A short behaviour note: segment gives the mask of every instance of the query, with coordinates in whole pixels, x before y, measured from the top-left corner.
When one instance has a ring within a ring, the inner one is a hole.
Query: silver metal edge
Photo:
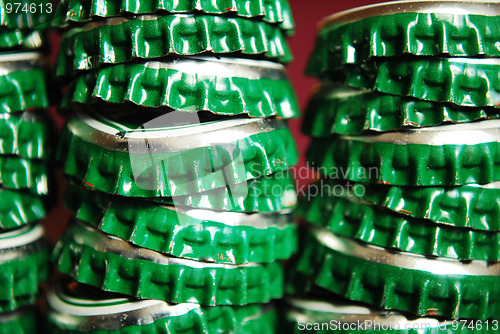
[[[78,303],[78,299],[65,295],[58,286],[48,292],[47,299],[50,316],[66,328],[72,328],[81,331],[100,330],[115,330],[134,325],[147,325],[155,322],[161,319],[172,316],[181,316],[195,309],[199,309],[201,305],[188,303],[178,304],[169,304],[166,302],[158,300],[130,300],[124,299],[122,304],[110,306],[109,305],[103,306],[96,302],[94,306],[90,300],[87,304],[83,299],[80,306],[65,300],[74,299]]]
[[[418,324],[425,324],[427,328],[433,328],[446,326],[447,322],[441,322],[434,318],[424,317],[420,318],[416,317],[411,319],[395,311],[391,311],[377,310],[356,305],[338,304],[321,301],[294,298],[290,298],[285,301],[293,308],[288,310],[288,314],[297,320],[297,322],[308,323],[318,323],[325,319],[338,321],[340,324],[347,323],[356,323],[370,321],[378,325],[383,326],[391,325],[391,329],[397,326],[401,329],[412,328]],[[319,308],[310,308],[310,305],[319,306]],[[322,306],[325,310],[319,310]]]
[[[6,75],[13,72],[20,71],[27,71],[35,69],[42,68],[46,65],[46,60],[42,54],[37,52],[20,52],[16,53],[8,53],[0,55],[0,75]]]
[[[294,217],[292,211],[271,213],[248,213],[232,212],[216,211],[204,209],[184,208],[177,206],[164,206],[166,208],[202,221],[214,221],[229,226],[246,226],[258,229],[277,228],[283,229],[294,224]]]
[[[368,143],[388,143],[396,145],[429,145],[433,146],[452,145],[474,145],[495,142],[500,142],[500,120],[483,120],[483,121],[464,123],[441,125],[432,127],[416,128],[405,128],[401,130],[392,132],[386,132],[356,136],[340,136],[341,140],[356,141]]]
[[[7,239],[0,239],[0,264],[3,263],[14,260],[18,260],[26,257],[32,254],[40,252],[40,251],[48,246],[47,242],[45,239],[45,234],[43,226],[40,224],[35,225],[27,225],[15,230],[2,233],[5,234],[14,234],[14,236]]]
[[[138,154],[169,152],[174,152],[226,143],[229,144],[252,135],[268,132],[286,127],[286,121],[279,120],[259,119],[240,119],[220,121],[218,123],[219,128],[214,130],[210,130],[210,123],[197,124],[193,126],[200,129],[197,134],[183,134],[179,129],[175,129],[175,135],[169,135],[169,130],[157,131],[153,129],[146,129],[151,131],[135,132],[143,138],[127,138],[126,134],[108,126],[105,130],[96,128],[96,124],[99,124],[99,120],[96,120],[88,114],[78,113],[76,117],[72,118],[67,125],[68,129],[75,135],[86,141],[110,150],[120,151]],[[105,131],[110,132],[114,130],[115,134],[103,132]],[[153,131],[156,131],[155,136],[151,136]],[[202,131],[205,127],[208,131]]]
[[[197,269],[206,269],[204,268],[230,270],[251,267],[258,267],[261,265],[256,263],[241,264],[237,265],[212,263],[184,259],[166,255],[161,253],[140,247],[134,246],[121,239],[106,234],[80,221],[76,221],[65,231],[66,235],[72,239],[76,243],[90,247],[98,252],[115,254],[130,260],[144,260],[167,266],[170,265],[180,265]]]
[[[395,1],[369,5],[355,8],[339,12],[329,16],[322,20],[318,28],[320,30],[331,25],[358,21],[370,17],[381,16],[404,13],[429,13],[458,15],[473,15],[496,16],[500,15],[500,3],[491,1],[485,2],[479,0],[473,1],[462,0],[454,1],[443,0],[439,1],[425,1]]]
[[[460,276],[499,276],[500,281],[500,263],[491,263],[484,261],[477,261],[463,262],[456,260],[441,258],[429,258],[416,254],[412,254],[404,252],[391,252],[384,248],[371,245],[363,245],[353,240],[338,236],[327,230],[314,227],[310,227],[311,232],[315,239],[323,246],[340,253],[374,263],[384,265],[412,270],[428,272],[437,275]]]
[[[18,248],[13,248],[2,250],[0,252],[0,265],[7,262],[12,261],[21,260],[33,254],[39,253],[45,249],[49,250],[49,245],[47,240],[43,239],[39,239],[29,244],[17,247]]]

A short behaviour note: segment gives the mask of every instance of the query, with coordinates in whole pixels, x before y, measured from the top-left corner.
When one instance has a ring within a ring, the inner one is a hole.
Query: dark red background
[[[353,0],[349,1],[321,0],[289,0],[291,5],[296,26],[296,31],[293,37],[289,41],[294,56],[294,60],[288,67],[288,72],[297,94],[302,112],[307,102],[312,87],[316,81],[316,79],[305,76],[304,71],[308,58],[313,48],[315,39],[317,23],[324,18],[329,15],[339,11],[359,6],[382,2],[374,0]],[[56,240],[70,216],[70,213],[63,208],[62,203],[59,203],[58,207],[54,209],[46,219],[46,225],[49,236],[52,241]],[[309,142],[308,138],[300,133],[300,128],[301,120],[292,120],[290,124],[302,156],[298,168],[305,166],[304,153]],[[298,180],[299,187],[307,183],[307,180]],[[52,40],[54,44],[58,41],[57,36],[53,36]],[[61,192],[64,187],[64,182],[60,181],[60,186]],[[63,120],[58,119],[59,123]],[[58,197],[62,197],[60,193]]]
[[[346,1],[324,0],[289,0],[291,5],[296,27],[296,32],[289,42],[294,56],[294,60],[288,67],[288,73],[297,93],[302,113],[304,110],[312,87],[318,80],[306,76],[304,72],[308,59],[314,47],[317,23],[327,16],[336,12],[360,6],[383,2],[374,0],[356,0]],[[291,120],[290,125],[295,136],[302,157],[299,166],[300,167],[305,165],[304,154],[309,141],[307,137],[301,134],[300,130],[301,120]],[[304,184],[303,180],[298,180],[299,187]]]

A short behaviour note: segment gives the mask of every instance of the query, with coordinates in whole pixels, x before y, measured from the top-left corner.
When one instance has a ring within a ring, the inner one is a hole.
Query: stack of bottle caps
[[[64,200],[75,215],[53,251],[58,270],[74,280],[61,280],[49,295],[49,328],[54,333],[161,330],[170,333],[266,333],[274,331],[276,313],[270,301],[282,297],[284,288],[283,264],[297,249],[297,231],[291,214],[297,198],[289,169],[297,162],[297,149],[285,120],[299,115],[296,97],[282,64],[292,59],[285,38],[293,29],[288,3],[284,1],[182,1],[168,2],[122,1],[62,1],[58,9],[57,22],[64,30],[55,71],[69,83],[61,107],[68,119],[62,134],[58,153],[70,184]]]
[[[49,268],[48,258],[49,248],[41,221],[45,216],[50,202],[48,197],[49,191],[52,156],[55,149],[54,128],[46,111],[48,100],[46,85],[47,71],[42,50],[47,47],[46,30],[51,20],[52,6],[44,1],[32,1],[31,11],[29,3],[3,0],[0,4],[0,210],[0,313],[0,333],[33,333],[37,331],[37,314],[35,306],[39,295],[39,284],[48,280]]]
[[[427,331],[472,329],[497,331],[500,311],[500,121],[500,48],[500,2],[442,1],[411,1],[386,3],[357,8],[330,16],[320,23],[317,42],[307,72],[323,80],[309,104],[303,130],[314,138],[308,151],[308,162],[326,177],[310,187],[308,196],[299,207],[299,214],[307,223],[307,234],[295,270],[290,292],[298,294],[313,290],[315,298],[324,298],[328,304],[292,299],[288,319],[298,328],[297,323],[329,318],[340,320],[344,330],[353,320],[372,321],[372,330],[387,331],[387,324],[380,328],[382,311],[345,307],[359,302],[375,308],[396,310],[388,315],[399,319],[397,327],[406,330],[428,323]],[[457,328],[456,320],[467,320]]]

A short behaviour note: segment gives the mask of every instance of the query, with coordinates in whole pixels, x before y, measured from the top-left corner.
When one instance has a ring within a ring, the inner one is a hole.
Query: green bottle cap
[[[0,312],[12,311],[26,305],[34,304],[37,298],[38,290],[38,285],[48,279],[49,271],[48,258],[49,246],[47,241],[43,238],[44,232],[42,225],[30,225],[15,230],[0,232],[0,271],[3,273],[0,276],[0,285],[2,288],[0,291]]]
[[[348,181],[347,185],[333,182],[319,182],[312,185],[309,193],[313,195],[313,190],[322,189],[320,195],[301,200],[297,215],[312,224],[324,227],[339,235],[365,242],[376,246],[404,251],[409,253],[462,260],[473,260],[500,261],[500,232],[493,232],[479,231],[434,223],[428,220],[421,220],[398,214],[384,208],[367,204],[351,193],[361,194],[364,190],[359,183],[355,189]]]
[[[404,215],[416,218],[427,219],[437,223],[488,231],[500,231],[500,182],[483,185],[474,184],[452,187],[402,187],[386,185],[364,184],[354,184],[353,189],[361,185],[364,191],[352,191],[363,200],[376,205],[384,207]]]
[[[483,320],[498,317],[500,305],[500,263],[490,263],[483,261],[462,262],[455,260],[418,256],[400,252],[391,252],[377,247],[361,244],[355,241],[338,236],[328,231],[311,227],[295,269],[298,274],[308,278],[307,284],[297,285],[296,288],[308,290],[311,283],[349,299],[382,308],[406,311],[418,316],[430,315],[452,319],[466,318]]]
[[[10,312],[5,312],[0,314],[0,333],[3,334],[15,333],[22,334],[30,334],[37,333],[39,328],[38,327],[39,321],[37,312],[34,307],[26,307]]]
[[[135,245],[178,257],[209,262],[240,264],[252,262],[267,263],[290,258],[297,249],[297,232],[291,212],[283,213],[246,213],[226,212],[162,205],[148,201],[107,196],[107,201],[97,201],[90,193],[82,203],[67,203],[77,209],[75,216],[106,233],[125,240]]]
[[[156,197],[149,199],[162,204],[178,205],[195,208],[236,212],[278,212],[295,208],[297,203],[297,196],[293,174],[289,169],[285,171],[276,173],[251,180],[240,184],[232,185],[226,185],[225,187],[190,195],[167,198]]]
[[[164,205],[174,205],[191,208],[235,212],[258,212],[262,213],[269,212],[279,212],[294,209],[298,200],[292,175],[289,171],[285,171],[258,178],[239,184],[231,185],[207,191],[183,196],[146,198],[147,200]],[[95,189],[88,185],[77,185],[78,181],[70,179],[70,184],[66,196],[66,206],[71,210],[77,213],[77,218],[87,220],[87,210],[95,211],[95,206],[99,207],[101,202],[120,201],[120,196],[114,196],[98,191],[87,191]],[[81,212],[80,203],[87,203]],[[135,202],[142,199],[134,198]]]
[[[12,29],[0,27],[0,51],[25,50],[37,50],[41,49],[48,44],[48,37],[44,31],[34,30],[30,30]]]
[[[500,50],[496,43],[500,38],[500,7],[498,2],[448,1],[432,1],[406,2],[400,1],[371,5],[340,12],[328,17],[320,23],[316,44],[308,66],[308,72],[315,72],[328,69],[336,69],[345,64],[360,64],[374,57],[389,57],[407,55],[427,56],[474,57],[481,56],[500,57]]]
[[[97,0],[88,1],[76,0],[62,0],[57,8],[55,16],[55,23],[60,26],[65,27],[71,24],[90,21],[97,18],[107,17],[122,16],[126,14],[150,14],[166,12],[174,14],[177,13],[202,13],[215,15],[226,14],[236,15],[242,17],[252,18],[279,25],[281,29],[286,30],[289,34],[293,31],[294,25],[290,6],[287,0],[259,0],[249,2],[245,0],[199,0],[195,1],[189,0],[183,0],[172,2],[159,1],[147,2],[136,0],[115,0],[102,2]]]
[[[311,99],[306,110],[302,129],[304,133],[314,137],[325,137],[334,134],[359,134],[365,131],[384,131],[401,130],[405,127],[419,127],[436,126],[445,123],[465,123],[477,120],[500,118],[500,108],[488,107],[479,108],[469,107],[461,107],[450,104],[432,102],[406,97],[380,93],[368,90],[352,88],[347,86],[323,83]]]
[[[306,333],[326,334],[338,332],[342,333],[347,332],[354,334],[381,334],[391,332],[399,334],[410,334],[461,333],[471,334],[476,333],[490,333],[492,329],[498,326],[496,321],[486,323],[482,326],[476,326],[472,329],[467,327],[472,321],[457,321],[438,319],[430,316],[424,317],[417,317],[396,312],[372,308],[352,301],[338,300],[338,298],[326,301],[319,299],[289,298],[285,300],[286,306],[284,317],[286,332],[295,334]]]
[[[297,230],[290,210],[276,213],[245,213],[217,211],[182,207],[176,203],[172,205],[163,205],[154,202],[109,195],[72,186],[66,196],[66,206],[74,211],[75,217],[96,227],[103,232],[118,237],[138,246],[179,257],[212,262],[240,264],[252,262],[267,263],[290,258],[297,249]]]
[[[91,286],[65,280],[56,285],[48,294],[47,299],[49,308],[48,315],[48,327],[50,333],[141,333],[155,333],[166,332],[174,334],[217,333],[232,332],[241,327],[249,324],[254,326],[258,319],[271,308],[260,304],[255,304],[244,306],[225,306],[205,307],[194,303],[172,304],[159,300],[140,300],[124,295],[103,291]],[[258,333],[254,331],[250,333]]]
[[[174,55],[186,56],[209,52],[221,55],[236,54],[253,57],[257,56],[286,63],[293,59],[283,31],[278,27],[267,23],[254,20],[235,17],[226,17],[207,15],[178,14],[164,16],[158,15],[140,15],[130,19],[122,17],[108,19],[74,28],[63,34],[57,58],[57,74],[62,75],[69,75],[75,70],[88,70],[106,64],[124,63],[136,59],[150,59]]]
[[[32,29],[41,30],[49,28],[52,20],[52,16],[55,11],[55,9],[50,1],[44,0],[30,0],[29,2],[25,0],[0,0],[0,8],[2,8],[0,15],[0,26],[10,29]]]
[[[271,333],[275,333],[279,327],[278,323],[281,320],[277,310],[272,307],[267,307],[259,316],[254,318],[250,321],[245,322],[234,330],[233,334],[254,334]]]
[[[500,105],[500,79],[498,75],[500,67],[500,58],[423,58],[416,57],[412,58],[401,57],[397,58],[375,58],[360,65],[345,65],[343,70],[324,73],[317,73],[318,77],[323,77],[355,87],[368,89],[394,95],[414,97],[421,100],[451,103],[463,106],[479,107]]]
[[[49,195],[49,186],[51,182],[51,169],[46,162],[39,160],[31,160],[10,155],[6,156],[0,155],[0,186],[5,189],[18,190],[24,190],[28,189],[32,194],[39,195]]]
[[[333,178],[341,178],[355,181],[379,183],[404,186],[452,186],[473,183],[485,184],[500,181],[500,155],[493,153],[500,150],[500,120],[487,120],[472,123],[445,125],[426,128],[410,128],[395,132],[357,136],[340,136],[327,139],[314,139],[310,145],[306,156],[313,167],[320,167],[319,172]]]
[[[281,263],[258,264],[252,263],[240,265],[209,263],[177,258],[131,245],[125,241],[105,234],[88,225],[78,222],[70,226],[55,247],[54,254],[58,266],[58,270],[71,276],[80,282],[96,286],[104,290],[126,294],[140,298],[152,298],[177,303],[198,303],[202,305],[243,305],[251,303],[264,303],[283,295],[283,267]]]
[[[107,102],[119,104],[130,102],[142,107],[167,107],[175,110],[192,112],[199,111],[206,111],[223,116],[246,115],[253,117],[265,117],[276,116],[282,118],[294,118],[300,115],[295,92],[282,65],[267,61],[230,58],[216,58],[212,56],[199,56],[141,63],[129,63],[110,66],[78,76],[69,86],[62,103],[63,108],[74,110],[74,103],[89,104]],[[145,108],[145,110],[136,109],[136,112],[144,113],[156,109]],[[103,106],[102,111],[106,112],[109,107]],[[95,106],[101,111],[101,106]],[[158,112],[165,112],[162,108]]]
[[[15,53],[8,53],[0,55],[0,113],[7,113],[18,112],[34,108],[43,108],[48,107],[48,100],[46,86],[46,72],[43,68],[43,60],[41,54],[37,52],[19,52]]]
[[[46,160],[51,158],[52,154],[52,147],[55,146],[55,139],[52,133],[53,127],[47,114],[39,109],[35,111],[29,111],[18,113],[0,113],[0,155],[13,155],[30,159],[41,159]]]
[[[0,188],[0,229],[5,230],[13,229],[27,224],[34,223],[46,217],[48,203],[45,198],[32,194],[27,191],[19,191]]]
[[[97,114],[79,112],[68,123],[62,134],[59,157],[65,160],[64,173],[95,189],[112,194],[137,197],[161,197],[185,195],[238,184],[261,176],[283,171],[297,163],[298,154],[292,134],[284,121],[264,119],[244,119],[240,118],[201,123],[196,113],[172,112],[144,122],[139,116],[129,122],[111,120]]]

